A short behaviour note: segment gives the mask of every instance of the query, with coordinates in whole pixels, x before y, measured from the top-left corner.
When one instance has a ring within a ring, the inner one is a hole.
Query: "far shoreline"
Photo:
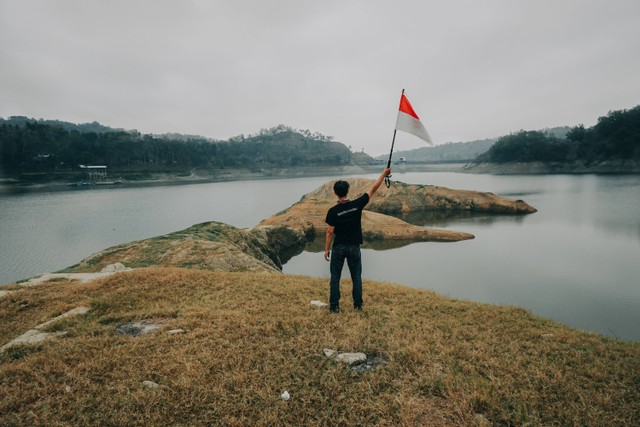
[[[323,166],[267,169],[256,172],[247,169],[235,168],[213,173],[206,170],[194,171],[187,177],[169,173],[150,173],[151,178],[142,180],[131,180],[121,177],[112,177],[116,181],[112,184],[88,183],[79,187],[66,182],[50,181],[45,183],[21,182],[11,178],[0,178],[0,194],[16,194],[91,190],[100,189],[133,188],[218,183],[238,181],[286,179],[325,176],[339,177],[377,173],[386,165],[376,163],[375,165]],[[580,162],[560,163],[525,162],[499,164],[493,163],[408,163],[391,165],[395,171],[424,173],[431,172],[446,172],[472,174],[513,175],[585,175],[589,174],[628,175],[640,174],[640,163],[629,161],[610,161],[588,166]]]
[[[141,180],[128,180],[123,178],[113,177],[119,182],[112,184],[104,184],[90,183],[85,186],[74,186],[64,182],[56,182],[38,183],[18,182],[6,183],[7,179],[0,181],[0,194],[17,194],[47,192],[80,191],[85,190],[124,188],[137,188],[230,182],[236,181],[285,179],[330,176],[338,177],[379,173],[385,165],[361,165],[326,167],[304,167],[273,169],[268,169],[258,172],[253,172],[247,169],[225,169],[224,173],[210,174],[203,171],[195,172],[186,178],[166,173],[153,173],[151,179]],[[459,162],[454,164],[431,164],[397,165],[392,166],[396,169],[400,169],[404,172],[463,172],[463,164]]]

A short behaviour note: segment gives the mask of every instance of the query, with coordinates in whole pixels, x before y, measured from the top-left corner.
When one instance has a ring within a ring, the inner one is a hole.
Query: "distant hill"
[[[91,123],[77,124],[65,121],[45,119],[35,119],[22,116],[12,116],[7,119],[0,118],[0,126],[4,124],[23,127],[28,123],[34,123],[56,127],[59,127],[68,131],[77,131],[83,133],[92,133],[123,132],[125,129],[118,129],[103,125],[95,121]]]
[[[168,134],[158,136],[110,128],[97,123],[79,125],[55,120],[37,120],[24,117],[12,117],[8,119],[0,119],[0,167],[5,174],[44,173],[70,172],[76,170],[78,165],[107,165],[110,171],[153,172],[187,171],[196,168],[241,168],[253,171],[268,168],[307,166],[339,166],[371,163],[371,157],[363,153],[352,153],[348,147],[328,136],[306,130],[298,130],[282,125],[269,129],[264,129],[255,135],[240,135],[223,142],[194,135]]]
[[[450,142],[445,144],[432,147],[422,147],[417,149],[404,151],[394,151],[393,155],[396,160],[403,157],[409,162],[423,162],[427,163],[454,162],[466,162],[476,158],[479,155],[485,152],[494,144],[497,139],[491,137],[490,139],[478,140],[466,142]],[[375,159],[384,160],[388,159],[388,153],[377,157]]]
[[[571,129],[562,136],[541,131],[523,131],[501,137],[487,152],[478,157],[477,161],[491,163],[534,162],[582,162],[586,164],[615,160],[625,160],[640,161],[640,105],[628,110],[610,111],[607,116],[599,117],[597,124],[587,129],[581,125]]]
[[[404,151],[394,151],[394,157],[396,159],[403,157],[409,162],[438,163],[444,163],[467,162],[472,161],[482,154],[488,151],[499,138],[489,138],[465,142],[450,142],[445,144],[432,147],[423,147],[416,149]],[[546,134],[560,138],[564,138],[572,128],[566,126],[564,127],[547,128],[540,131]],[[379,160],[385,160],[389,157],[385,154],[375,158]]]

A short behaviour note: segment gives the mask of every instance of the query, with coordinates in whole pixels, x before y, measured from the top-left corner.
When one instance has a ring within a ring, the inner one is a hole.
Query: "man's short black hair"
[[[348,194],[349,188],[349,183],[345,181],[341,180],[339,180],[334,184],[333,189],[335,193],[338,197],[344,197]]]

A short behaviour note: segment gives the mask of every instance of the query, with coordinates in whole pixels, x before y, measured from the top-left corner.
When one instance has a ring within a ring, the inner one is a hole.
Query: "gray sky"
[[[609,111],[640,105],[640,0],[412,1],[284,0],[259,1],[149,0],[0,0],[0,117],[18,115],[83,123],[92,121],[147,133],[179,132],[223,139],[283,124],[333,136],[339,141],[373,155],[388,153],[402,88],[437,144],[499,136],[515,131],[584,123],[588,127]],[[396,150],[415,149],[425,143],[410,134],[398,134]]]

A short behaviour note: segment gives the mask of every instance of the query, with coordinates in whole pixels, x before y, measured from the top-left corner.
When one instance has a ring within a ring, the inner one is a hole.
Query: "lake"
[[[488,215],[435,215],[407,218],[410,222],[425,226],[470,232],[476,236],[474,240],[452,243],[417,243],[389,250],[363,249],[364,279],[389,281],[466,300],[524,307],[536,314],[579,328],[623,339],[640,340],[640,188],[640,175],[539,175],[497,176],[440,172],[428,173],[394,173],[393,179],[409,183],[434,185],[482,191],[524,200],[538,209],[538,213],[522,216]],[[0,195],[0,283],[7,283],[70,266],[90,254],[117,244],[164,234],[186,228],[197,223],[215,220],[239,227],[248,227],[298,201],[302,195],[315,189],[331,177],[214,183],[160,187],[93,189],[59,192]],[[312,247],[284,265],[284,273],[328,278],[328,265],[319,250]]]

